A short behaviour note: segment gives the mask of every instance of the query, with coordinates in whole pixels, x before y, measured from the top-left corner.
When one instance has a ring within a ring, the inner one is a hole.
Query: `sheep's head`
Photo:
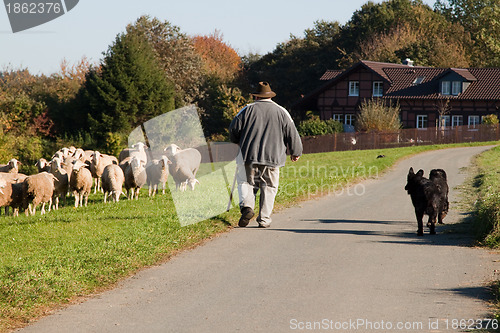
[[[93,162],[96,166],[99,163],[101,155],[99,151],[94,151],[92,155],[92,164]]]
[[[59,158],[55,158],[51,160],[50,164],[51,172],[53,172],[61,167],[61,160]]]
[[[167,156],[167,157],[171,157],[175,155],[179,149],[180,150],[181,150],[180,147],[174,144],[171,144],[165,148],[164,151]]]
[[[194,191],[195,187],[196,184],[200,184],[200,183],[197,179],[193,178],[192,178],[187,181],[187,182],[191,189],[192,190]]]
[[[73,157],[77,159],[81,159],[84,155],[84,153],[83,149],[79,148],[77,149],[76,149],[73,155]]]
[[[167,167],[169,165],[167,164],[172,164],[172,163],[164,154],[161,158],[160,163],[161,163],[163,168]]]
[[[41,158],[36,162],[35,166],[40,169],[44,169],[48,164],[48,161],[46,159],[42,158]]]
[[[145,143],[141,142],[137,142],[137,143],[131,146],[132,148],[136,149],[141,152],[146,150],[147,149],[147,145]]]
[[[78,171],[83,167],[87,166],[86,165],[85,163],[78,159],[72,162],[73,164],[72,170],[77,172]]]

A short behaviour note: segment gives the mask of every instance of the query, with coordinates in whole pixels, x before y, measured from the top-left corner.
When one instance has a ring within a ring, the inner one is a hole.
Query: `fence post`
[[[337,132],[334,132],[334,151],[337,151]]]

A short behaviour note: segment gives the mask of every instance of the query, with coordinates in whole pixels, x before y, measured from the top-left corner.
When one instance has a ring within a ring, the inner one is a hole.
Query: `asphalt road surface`
[[[471,157],[487,147],[451,149],[429,152],[404,160],[385,174],[340,192],[278,212],[270,229],[258,229],[254,220],[247,228],[237,228],[195,249],[182,253],[165,264],[145,270],[121,283],[118,288],[57,312],[26,328],[25,332],[281,332],[308,331],[357,332],[435,332],[458,331],[460,323],[488,325],[488,321],[480,321],[490,315],[488,285],[495,277],[499,255],[489,250],[470,247],[470,238],[464,233],[465,227],[459,224],[465,215],[456,202],[460,194],[456,187],[467,177],[462,168],[469,165]],[[427,176],[431,168],[444,168],[449,176],[451,213],[445,219],[446,225],[437,227],[437,235],[431,236],[426,228],[424,237],[416,237],[417,225],[410,199],[404,190],[406,175],[410,166],[417,170],[422,168]]]

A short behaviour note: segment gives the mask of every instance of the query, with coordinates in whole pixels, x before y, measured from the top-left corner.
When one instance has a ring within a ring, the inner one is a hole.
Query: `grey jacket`
[[[275,167],[281,167],[285,165],[286,157],[286,150],[288,147],[290,155],[301,156],[303,147],[300,137],[289,113],[282,107],[270,99],[257,100],[257,101],[244,107],[232,121],[229,127],[230,140],[239,145],[243,160],[246,164],[260,164]]]

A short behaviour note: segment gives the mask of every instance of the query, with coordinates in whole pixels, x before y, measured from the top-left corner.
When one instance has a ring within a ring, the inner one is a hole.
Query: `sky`
[[[272,51],[278,43],[286,42],[292,34],[301,38],[305,29],[313,28],[316,20],[347,22],[355,11],[360,9],[367,0],[270,0],[263,2],[257,2],[234,0],[185,0],[181,1],[161,0],[80,0],[78,4],[64,15],[42,25],[21,32],[13,33],[8,19],[6,7],[0,5],[0,70],[27,68],[34,74],[49,74],[59,71],[61,60],[66,59],[71,66],[84,57],[93,62],[100,62],[103,54],[113,42],[117,34],[124,32],[126,25],[134,22],[142,15],[150,15],[179,27],[181,32],[191,35],[207,35],[217,30],[221,32],[225,41],[238,52],[240,56],[250,53],[264,54]],[[423,0],[427,5],[433,6],[434,0]]]

